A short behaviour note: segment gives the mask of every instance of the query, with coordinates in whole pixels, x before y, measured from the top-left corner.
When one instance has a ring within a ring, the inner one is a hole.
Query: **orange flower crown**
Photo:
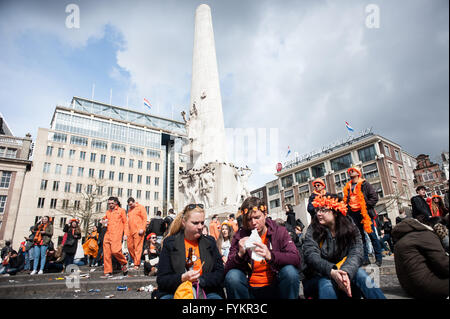
[[[326,207],[324,208],[330,209],[341,212],[346,217],[348,208],[345,202],[341,201],[340,202],[338,198],[332,198],[329,196],[316,196],[312,204],[315,207]]]
[[[267,206],[263,205],[259,206],[258,208],[258,206],[254,206],[251,210],[256,211],[254,212],[258,211],[258,209],[262,212],[268,211],[267,210]],[[246,208],[243,210],[243,214],[246,215],[249,211],[250,210]]]

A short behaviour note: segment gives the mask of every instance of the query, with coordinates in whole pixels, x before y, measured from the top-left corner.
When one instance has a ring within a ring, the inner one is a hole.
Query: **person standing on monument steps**
[[[310,197],[309,198],[307,210],[311,216],[311,218],[313,218],[315,214],[315,209],[312,203],[314,200],[316,196],[326,196],[330,195],[326,190],[326,186],[323,180],[319,178],[316,178],[312,183],[312,187],[313,185],[314,189]]]
[[[128,216],[128,235],[127,242],[128,250],[133,261],[134,265],[134,270],[138,270],[140,265],[144,240],[147,218],[145,207],[140,204],[136,202],[134,198],[130,197],[127,201],[129,207]]]
[[[127,241],[128,233],[128,223],[125,210],[119,206],[119,201],[117,197],[110,197],[108,200],[108,209],[103,219],[107,228],[103,243],[104,265],[104,274],[103,278],[111,278],[113,270],[112,263],[112,256],[122,265],[122,271],[124,276],[128,275],[127,261],[122,252],[122,239]]]
[[[365,231],[367,233],[370,239],[375,253],[376,263],[380,267],[382,263],[382,255],[380,242],[376,234],[372,220],[376,215],[374,209],[375,206],[378,201],[378,196],[371,184],[362,178],[362,173],[357,167],[350,167],[347,171],[351,179],[345,186],[343,190],[344,201],[348,208],[348,213],[358,228],[361,234],[364,250],[364,256],[363,265],[369,265],[368,250],[366,244],[366,237],[364,233]]]

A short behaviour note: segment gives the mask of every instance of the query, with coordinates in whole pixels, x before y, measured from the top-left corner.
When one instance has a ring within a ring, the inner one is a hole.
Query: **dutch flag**
[[[347,128],[349,132],[353,132],[354,130],[349,124],[348,122],[345,122]]]
[[[151,105],[149,101],[145,98],[143,100],[145,106],[146,106],[150,109],[151,109]]]
[[[288,147],[288,151],[286,157],[287,158],[291,152],[289,145]]]

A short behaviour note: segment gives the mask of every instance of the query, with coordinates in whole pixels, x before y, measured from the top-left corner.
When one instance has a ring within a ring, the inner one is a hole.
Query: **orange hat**
[[[347,170],[347,172],[350,176],[350,173],[352,170],[358,173],[359,177],[362,177],[362,173],[361,173],[360,169],[359,169],[356,167],[353,166],[351,167]]]
[[[312,182],[313,187],[316,183],[317,183],[321,184],[323,187],[327,187],[326,186],[323,180],[319,178],[318,178],[316,179]]]

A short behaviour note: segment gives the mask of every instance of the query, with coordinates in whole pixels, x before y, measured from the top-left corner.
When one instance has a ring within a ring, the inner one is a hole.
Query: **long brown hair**
[[[183,211],[177,214],[177,215],[171,224],[168,232],[165,238],[172,236],[178,233],[184,229],[183,226],[182,222],[184,219],[185,223],[189,218],[192,212],[199,212],[205,214],[205,213],[204,209],[203,209],[198,206],[197,206],[193,209],[189,209],[190,204],[189,206],[188,204],[183,210]]]
[[[218,238],[216,242],[217,247],[219,251],[220,254],[221,252],[222,245],[224,241],[225,240],[222,231],[222,229],[225,225],[228,229],[228,240],[230,241],[230,245],[234,234],[232,226],[227,223],[223,223],[221,227],[220,233]]]

